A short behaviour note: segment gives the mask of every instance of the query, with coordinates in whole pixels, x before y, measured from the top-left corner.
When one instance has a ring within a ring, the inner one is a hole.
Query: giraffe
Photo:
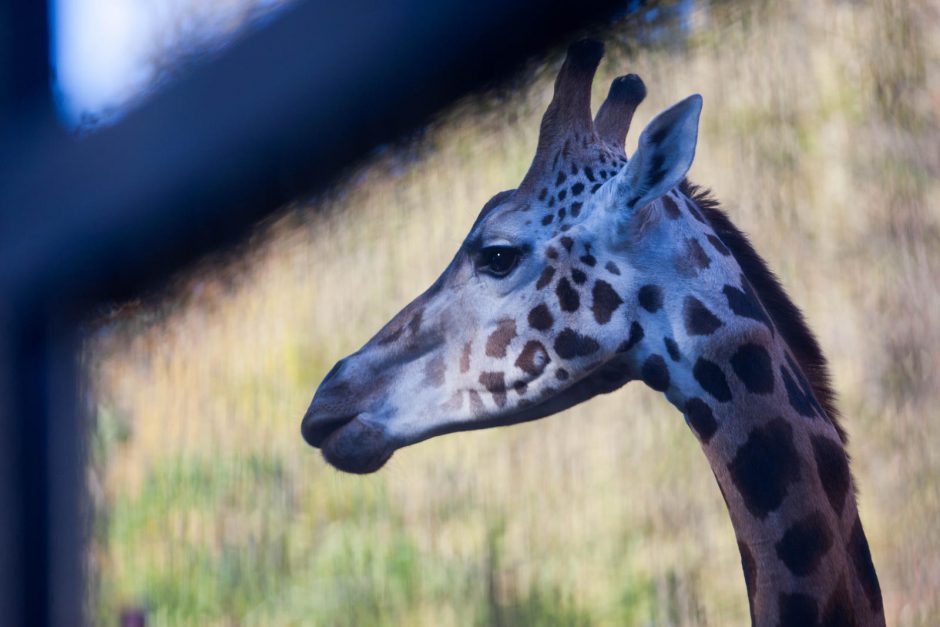
[[[375,472],[400,448],[445,433],[506,425],[542,418],[638,379],[665,396],[681,413],[705,453],[726,504],[738,544],[753,625],[884,625],[880,587],[858,513],[853,479],[824,358],[816,340],[770,270],[710,195],[685,179],[695,154],[702,97],[694,94],[657,115],[642,132],[635,153],[628,159],[623,146],[634,113],[647,91],[635,74],[617,78],[593,120],[589,93],[604,45],[585,39],[570,46],[541,125],[535,158],[518,188],[498,193],[486,203],[452,261],[433,285],[400,312],[359,350],[336,364],[321,383],[302,422],[302,436],[336,468],[353,473]]]

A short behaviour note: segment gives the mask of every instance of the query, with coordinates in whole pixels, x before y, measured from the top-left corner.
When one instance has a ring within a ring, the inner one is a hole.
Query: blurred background
[[[288,205],[235,250],[214,255],[144,298],[103,308],[87,326],[83,351],[84,401],[92,417],[86,477],[93,531],[87,553],[87,610],[93,624],[113,625],[121,614],[143,613],[152,625],[731,625],[748,623],[747,599],[730,520],[703,454],[678,413],[661,397],[637,383],[551,418],[514,427],[444,436],[398,452],[384,470],[365,478],[338,474],[300,439],[299,423],[319,381],[336,360],[354,350],[443,271],[487,198],[520,182],[534,152],[539,125],[564,48],[496,90],[468,97],[406,140],[377,150],[329,191]],[[832,364],[866,526],[891,625],[940,625],[940,104],[940,4],[935,0],[706,1],[625,3],[624,16],[599,35],[608,46],[593,89],[596,108],[614,77],[632,71],[644,77],[649,93],[634,122],[629,153],[642,126],[660,109],[696,91],[705,97],[700,143],[690,179],[712,188],[806,314]],[[66,121],[83,132],[113,122],[148,93],[222,47],[234,34],[280,10],[276,3],[251,0],[97,2],[106,18],[82,25],[84,0],[61,0],[58,12],[59,107]]]

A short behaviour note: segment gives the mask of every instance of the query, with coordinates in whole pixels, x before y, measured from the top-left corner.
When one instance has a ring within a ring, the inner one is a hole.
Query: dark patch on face
[[[605,269],[613,275],[620,276],[621,273],[617,265],[613,261],[608,261],[605,265]]]
[[[566,210],[563,206],[562,208],[558,210],[558,217],[559,221],[564,220],[564,219],[566,215]]]
[[[716,431],[718,426],[713,413],[709,405],[699,398],[693,397],[688,400],[685,405],[685,416],[687,422],[703,443],[707,444]]]
[[[773,328],[769,319],[755,297],[745,279],[745,292],[736,287],[729,285],[724,286],[723,291],[728,301],[729,307],[733,313],[739,316],[749,318],[762,323],[769,329]]]
[[[693,238],[689,238],[687,241],[687,252],[693,264],[702,270],[710,267],[711,261],[697,239]]]
[[[468,342],[464,345],[460,360],[460,373],[465,373],[469,371],[470,365],[470,359],[472,347],[472,342]]]
[[[541,219],[541,224],[544,226],[550,225],[553,221],[554,219],[554,215],[552,214],[547,214]]]
[[[573,244],[573,240],[569,237],[565,236],[560,238],[560,242],[567,252],[571,252]]]
[[[710,233],[705,235],[706,237],[714,249],[720,254],[724,256],[731,256],[731,252],[717,236]]]
[[[559,201],[563,201],[567,196],[567,190],[561,190],[558,194],[558,199]]]
[[[566,180],[567,176],[563,171],[559,171],[555,182],[555,186],[557,187],[561,185]]]
[[[538,305],[531,310],[528,315],[528,322],[531,328],[541,331],[548,331],[552,326],[553,322],[553,318],[548,307],[544,303]]]
[[[609,322],[614,311],[624,302],[610,284],[602,280],[596,280],[592,290],[592,296],[593,300],[592,311],[597,322],[602,325]]]
[[[725,375],[719,366],[713,362],[704,358],[698,358],[693,369],[693,376],[703,389],[720,402],[729,402],[732,398],[732,394],[727,382]]]
[[[820,435],[812,435],[811,440],[815,460],[821,483],[834,510],[837,514],[841,515],[851,483],[850,471],[846,454],[841,444]]]
[[[543,187],[540,191],[538,195],[538,201],[544,201],[547,196],[548,191],[547,188]]]
[[[785,365],[781,365],[780,369],[790,405],[798,413],[803,416],[811,418],[815,418],[815,412],[810,401],[796,383],[789,370]]]
[[[601,170],[599,173],[602,179],[606,180],[609,176],[610,175],[608,171],[604,170]]]
[[[587,278],[586,274],[582,271],[574,267],[571,272],[571,276],[574,283],[578,285],[582,285],[586,282]]]
[[[552,266],[546,266],[543,270],[536,284],[536,289],[541,289],[548,285],[551,281],[555,273],[555,268]]]
[[[570,191],[573,196],[579,195],[583,192],[584,188],[584,184],[580,182],[573,184]]]
[[[664,344],[668,353],[670,357],[674,362],[678,362],[681,358],[681,354],[678,347],[677,343],[670,337],[667,336],[663,338]]]
[[[533,376],[541,375],[544,370],[551,360],[547,351],[542,343],[534,340],[526,343],[515,363],[516,367]]]
[[[513,383],[513,390],[520,396],[524,396],[527,392],[527,383],[520,380]]]
[[[661,289],[655,285],[649,284],[641,287],[638,293],[638,299],[641,306],[649,312],[654,313],[661,308],[663,302]]]
[[[753,429],[745,442],[738,450],[728,467],[733,482],[741,495],[748,510],[752,515],[762,520],[781,505],[791,484],[799,480],[801,475],[799,457],[794,444],[792,426],[780,417],[773,419],[763,426]]]
[[[571,206],[571,216],[577,218],[580,214],[583,203],[579,202],[573,202]]]
[[[571,225],[567,224],[565,224],[560,227],[560,232],[566,232],[571,229]]]
[[[483,403],[479,394],[476,390],[469,390],[468,394],[470,401],[470,405],[471,411],[473,415],[479,415],[484,411],[484,407]]]
[[[661,355],[653,354],[646,359],[641,369],[641,378],[648,386],[657,391],[664,392],[669,388],[670,382],[670,377],[667,364]]]
[[[592,186],[590,190],[592,194],[597,192],[602,186],[602,183],[597,183]]]
[[[780,618],[779,627],[812,627],[817,625],[818,615],[818,605],[815,599],[805,594],[780,592],[778,601]]]
[[[732,369],[748,391],[754,394],[771,394],[774,389],[774,375],[771,358],[767,350],[762,346],[752,343],[747,343],[740,346],[730,359]]]
[[[554,344],[555,351],[564,359],[571,359],[590,355],[599,350],[600,347],[596,340],[588,336],[579,334],[570,328],[565,328],[557,337]]]
[[[695,219],[704,224],[708,224],[707,222],[700,212],[694,201],[687,198],[686,200],[686,204],[690,212]]]
[[[424,373],[424,384],[434,387],[438,387],[444,384],[445,379],[446,365],[443,355],[436,355],[425,364]]]
[[[560,307],[563,311],[570,312],[574,312],[579,308],[580,302],[579,294],[570,284],[565,276],[558,283],[556,289],[556,294],[558,297]]]
[[[667,195],[662,197],[663,205],[667,216],[671,219],[678,219],[681,215],[680,209],[675,202],[671,197]]]
[[[709,335],[722,326],[723,324],[703,303],[693,296],[687,296],[684,302],[683,309],[683,313],[685,328],[689,335],[694,336],[700,336]]]
[[[881,614],[883,610],[883,604],[879,581],[874,567],[868,543],[864,533],[860,519],[857,517],[852,529],[847,548],[848,555],[870,604],[874,612]]]
[[[548,247],[546,251],[546,257],[552,260],[556,260],[558,257],[558,253],[556,249],[552,247]]]
[[[781,539],[775,545],[776,554],[792,573],[798,576],[806,576],[813,573],[831,546],[833,541],[832,536],[824,516],[818,510],[792,524],[784,533]]]
[[[581,262],[590,267],[594,267],[597,263],[596,259],[593,255],[587,254],[579,258]]]
[[[386,336],[379,340],[379,345],[386,345],[395,342],[403,333],[405,329],[405,325],[400,326],[394,331],[386,335]]]
[[[845,577],[843,576],[827,602],[823,612],[821,624],[827,627],[858,627],[859,624],[856,618],[854,607],[846,583]]]
[[[420,328],[422,322],[423,316],[423,309],[419,309],[413,316],[410,320],[408,324],[409,331],[413,335],[417,334]]]
[[[578,168],[576,164],[572,162],[570,166],[570,174],[573,176],[577,174]],[[582,140],[582,145],[586,148],[587,144],[588,139],[586,135]]]
[[[589,182],[593,182],[596,180],[593,171],[591,167],[587,166],[583,167],[583,171],[585,175]]]
[[[556,200],[554,195],[551,195],[547,203],[547,208],[551,209],[552,208],[554,207],[555,203]]]
[[[488,337],[485,349],[486,355],[497,358],[504,358],[506,355],[506,350],[511,341],[516,337],[517,333],[515,320],[511,319],[505,319],[498,321],[496,329]]]
[[[569,373],[564,369],[559,368],[555,373],[556,377],[559,381],[564,381],[568,379],[569,377]]]
[[[618,353],[624,353],[629,351],[643,339],[644,335],[644,330],[638,322],[632,321],[630,329],[628,339],[619,346],[617,350]]]
[[[494,401],[498,407],[502,408],[506,402],[506,389],[504,373],[500,372],[482,372],[479,377],[479,382],[486,390],[492,394]]]
[[[754,607],[756,590],[757,574],[757,564],[752,552],[747,544],[739,540],[738,545],[748,598],[752,624],[754,624]]]

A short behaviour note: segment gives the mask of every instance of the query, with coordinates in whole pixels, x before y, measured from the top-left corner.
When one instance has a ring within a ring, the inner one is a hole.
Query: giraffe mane
[[[768,314],[785,341],[808,380],[814,394],[824,410],[827,417],[836,429],[843,444],[847,444],[847,435],[839,421],[839,413],[826,359],[815,336],[807,324],[803,314],[787,295],[778,278],[752,246],[747,236],[733,224],[709,189],[693,184],[686,179],[680,186],[680,191],[695,202],[719,237],[735,258]]]

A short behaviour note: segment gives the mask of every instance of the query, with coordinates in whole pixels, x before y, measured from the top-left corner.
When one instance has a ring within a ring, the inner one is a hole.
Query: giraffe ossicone
[[[636,152],[627,159],[623,144],[635,111],[646,95],[645,85],[633,74],[615,80],[595,119],[591,117],[590,90],[604,48],[598,41],[573,44],[555,82],[554,96],[542,120],[535,157],[521,184],[487,201],[449,266],[429,289],[410,303],[357,352],[339,362],[322,381],[302,422],[302,436],[338,469],[361,474],[379,470],[398,449],[444,433],[534,421],[640,379],[678,408],[701,444],[727,504],[738,541],[753,623],[760,625],[884,625],[880,588],[857,511],[854,489],[824,361],[815,339],[771,272],[712,199],[685,180],[695,154],[702,98],[693,94],[656,116],[641,133]]]

